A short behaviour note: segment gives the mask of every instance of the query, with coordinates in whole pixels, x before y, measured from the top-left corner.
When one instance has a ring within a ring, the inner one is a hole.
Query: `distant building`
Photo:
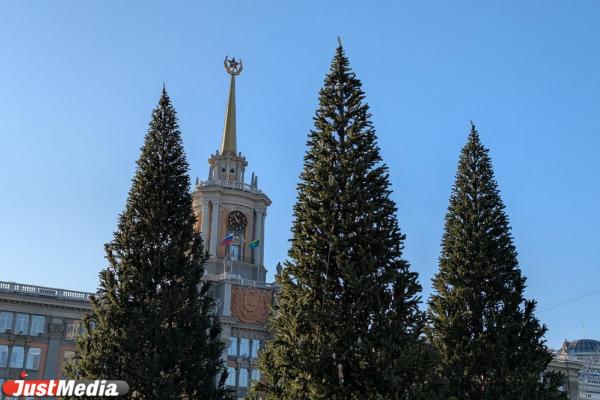
[[[7,282],[0,282],[0,385],[6,379],[16,379],[21,371],[26,370],[30,379],[56,378],[62,376],[63,366],[72,361],[75,356],[75,341],[82,332],[81,317],[83,313],[91,309],[88,299],[89,293]]]
[[[549,369],[562,372],[567,378],[563,388],[569,395],[569,400],[600,400],[600,341],[587,339],[582,339],[569,342],[565,340],[560,350],[555,352],[553,361],[549,364]]]
[[[567,393],[569,400],[579,400],[579,373],[584,365],[578,361],[569,360],[565,358],[557,358],[555,351],[553,354],[554,357],[548,366],[548,370],[559,372],[563,374],[565,378],[562,388],[563,391]]]
[[[266,269],[264,264],[265,225],[266,211],[272,200],[258,188],[258,179],[253,173],[249,183],[245,183],[246,158],[237,150],[235,78],[242,70],[241,62],[232,59],[225,62],[227,72],[231,75],[229,95],[221,146],[209,159],[208,180],[197,182],[193,192],[193,205],[197,218],[196,230],[201,233],[206,249],[209,253],[204,279],[210,281],[222,327],[222,338],[227,346],[222,357],[228,369],[227,385],[237,398],[243,398],[252,381],[261,379],[257,364],[258,354],[269,336],[265,325],[276,288],[275,284],[266,282]],[[88,298],[90,294],[0,281],[0,379],[14,378],[24,369],[33,377],[53,378],[62,376],[62,366],[75,357],[74,341],[81,331],[81,315],[90,309]]]

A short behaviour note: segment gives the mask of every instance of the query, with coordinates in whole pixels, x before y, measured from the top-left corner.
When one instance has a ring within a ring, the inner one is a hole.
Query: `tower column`
[[[257,226],[256,225],[257,238],[260,240],[258,250],[255,255],[255,264],[259,266],[264,265],[263,253],[264,249],[264,239],[265,237],[264,232],[265,210],[257,210],[257,216],[256,220]]]
[[[218,237],[219,213],[220,209],[220,205],[217,201],[217,203],[213,203],[212,210],[211,222],[210,239],[210,246],[209,255],[212,257],[216,257],[218,248],[220,241]]]
[[[203,239],[205,248],[206,249],[208,248],[207,245],[209,238],[208,239],[209,225],[209,221],[211,217],[210,202],[203,202],[202,207],[202,216],[201,235]]]
[[[262,231],[261,235],[262,239],[260,243],[260,247],[261,251],[260,250],[261,256],[261,265],[264,266],[264,255],[265,235],[265,227],[266,211],[263,211],[262,216]]]
[[[252,225],[253,229],[252,236],[251,240],[261,239],[260,236],[259,226],[258,219],[258,215],[256,209],[254,209],[252,215]],[[259,264],[258,257],[259,259],[258,254],[259,250],[255,248],[251,249],[250,248],[252,258],[252,262],[253,264],[258,266]]]

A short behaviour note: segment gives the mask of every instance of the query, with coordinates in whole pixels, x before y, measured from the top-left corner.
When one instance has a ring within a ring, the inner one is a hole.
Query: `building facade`
[[[566,378],[563,388],[568,394],[570,400],[600,400],[600,341],[588,339],[580,339],[582,340],[568,341],[566,339],[560,349],[553,354],[554,358],[547,369],[560,372],[564,374]]]
[[[16,379],[22,371],[26,371],[31,379],[49,379],[63,376],[63,366],[75,360],[75,341],[82,332],[81,318],[83,313],[90,310],[89,293],[0,281],[0,385],[6,379]],[[0,398],[4,397],[0,392]]]
[[[228,371],[227,385],[236,398],[243,398],[252,381],[261,379],[257,364],[257,357],[269,335],[265,325],[276,288],[275,284],[266,282],[266,270],[264,263],[265,222],[271,199],[258,188],[258,179],[253,173],[249,183],[245,183],[247,160],[237,148],[235,80],[242,70],[241,62],[225,59],[225,67],[230,76],[230,88],[220,149],[210,156],[208,179],[197,180],[193,193],[193,205],[197,220],[196,229],[202,236],[209,255],[203,279],[211,282],[211,289],[222,325],[222,339],[226,344],[223,359]],[[26,370],[31,379],[62,377],[63,366],[75,357],[75,341],[81,332],[81,317],[91,308],[88,299],[91,294],[87,293],[0,281],[0,380],[16,378],[21,371]]]

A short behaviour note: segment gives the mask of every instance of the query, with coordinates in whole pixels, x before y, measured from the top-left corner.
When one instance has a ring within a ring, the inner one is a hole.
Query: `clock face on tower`
[[[234,231],[243,231],[245,228],[247,224],[247,219],[245,215],[245,214],[240,211],[233,211],[229,214],[228,219],[228,227]]]

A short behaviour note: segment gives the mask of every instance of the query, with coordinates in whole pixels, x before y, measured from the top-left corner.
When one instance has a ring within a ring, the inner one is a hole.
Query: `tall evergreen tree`
[[[542,340],[547,328],[534,317],[535,301],[524,299],[525,280],[520,271],[508,221],[494,176],[488,150],[481,144],[478,132],[473,125],[468,140],[462,151],[446,217],[439,271],[433,280],[434,292],[429,302],[431,323],[429,338],[440,354],[444,373],[448,379],[451,397],[458,399],[521,400],[560,399],[562,395],[557,390],[561,377],[554,374],[543,374],[552,357]]]
[[[418,309],[420,287],[416,275],[402,257],[404,236],[400,231],[396,217],[396,206],[391,199],[387,166],[382,161],[361,84],[352,71],[340,43],[319,96],[320,103],[314,118],[315,129],[310,131],[294,211],[293,235],[288,261],[277,280],[281,290],[269,324],[273,337],[260,356],[259,364],[265,382],[257,388],[270,399],[432,399],[436,396],[428,390],[434,385],[428,380],[432,355],[423,340],[424,314]]]
[[[84,320],[86,331],[78,341],[77,348],[81,358],[77,370],[71,368],[70,375],[79,375],[84,379],[123,379],[130,385],[130,397],[137,399],[181,399],[183,395],[190,399],[221,399],[225,397],[223,386],[225,374],[217,381],[223,370],[221,355],[224,345],[219,339],[220,325],[214,313],[214,303],[207,283],[200,283],[204,271],[205,255],[200,235],[193,230],[195,219],[193,214],[187,163],[175,112],[165,88],[153,113],[124,211],[120,216],[114,239],[105,246],[109,266],[100,273],[100,286],[97,294],[92,300],[92,311]]]

